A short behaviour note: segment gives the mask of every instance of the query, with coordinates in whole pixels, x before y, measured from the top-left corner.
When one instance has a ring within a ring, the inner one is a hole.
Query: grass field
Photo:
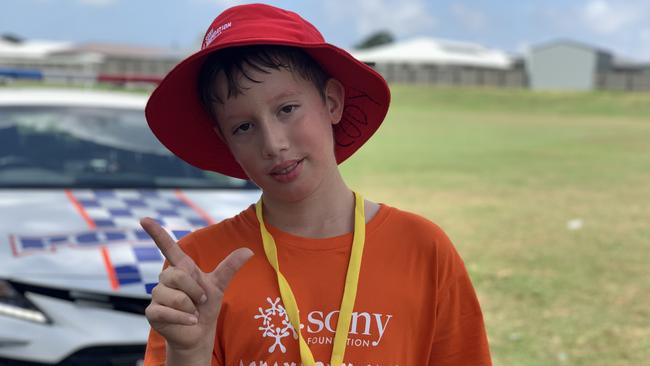
[[[392,85],[393,103],[386,121],[372,140],[341,168],[349,183],[370,198],[422,214],[443,227],[462,254],[482,303],[495,366],[544,365],[587,365],[591,366],[648,365],[650,358],[650,94],[594,93],[541,93],[476,89],[441,89]],[[581,228],[570,230],[567,225],[570,220],[581,220]]]

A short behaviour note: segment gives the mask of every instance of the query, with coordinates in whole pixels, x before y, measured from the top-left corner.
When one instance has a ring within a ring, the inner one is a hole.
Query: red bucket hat
[[[145,111],[149,126],[158,139],[171,151],[185,161],[201,169],[213,171],[237,178],[249,179],[236,161],[225,144],[213,129],[213,120],[201,104],[198,89],[198,75],[207,56],[223,48],[251,45],[283,45],[301,48],[315,60],[328,75],[340,81],[345,87],[345,101],[342,119],[334,128],[335,152],[337,163],[343,162],[364,144],[380,126],[387,112],[390,101],[390,92],[385,80],[370,67],[357,60],[344,50],[325,42],[319,31],[311,24],[293,12],[262,4],[249,4],[229,8],[215,18],[205,35],[201,49],[181,62],[169,72],[149,98]]]

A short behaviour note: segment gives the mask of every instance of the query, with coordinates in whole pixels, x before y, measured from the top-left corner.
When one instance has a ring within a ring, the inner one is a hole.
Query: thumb
[[[208,276],[209,280],[223,293],[230,282],[236,273],[254,254],[249,248],[240,248],[230,253]]]

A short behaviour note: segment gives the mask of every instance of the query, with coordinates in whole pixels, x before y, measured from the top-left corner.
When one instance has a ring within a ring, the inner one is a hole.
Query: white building
[[[74,48],[74,44],[70,42],[39,40],[21,40],[10,37],[0,37],[0,67],[27,70],[38,70],[55,78],[62,75],[73,74],[80,78],[87,77],[92,77],[96,72],[98,66],[101,62],[101,55],[81,53],[63,54],[57,54]]]
[[[491,49],[481,45],[473,43],[421,37],[351,52],[357,59],[372,66],[390,82],[424,83],[437,84],[511,86],[521,87],[525,86],[526,80],[525,74],[519,65],[519,61],[501,50]]]
[[[488,48],[478,44],[466,42],[421,37],[380,46],[365,50],[353,51],[352,54],[358,59],[366,63],[381,64],[402,64],[406,63],[413,64],[457,66],[465,66],[495,69],[506,69],[511,67],[514,59],[502,51]]]
[[[650,91],[650,63],[636,62],[622,59],[611,52],[591,45],[571,40],[560,39],[537,45],[531,48],[526,57],[526,66],[529,76],[531,88],[535,90],[563,90],[586,91],[598,89],[633,91]]]
[[[93,82],[99,79],[110,80],[128,79],[129,77],[152,80],[163,77],[184,55],[180,52],[176,52],[160,48],[104,43],[94,43],[76,44],[69,42],[38,40],[24,40],[9,36],[1,36],[0,41],[0,68],[20,70],[36,70],[40,72],[45,80],[66,81],[88,81]]]

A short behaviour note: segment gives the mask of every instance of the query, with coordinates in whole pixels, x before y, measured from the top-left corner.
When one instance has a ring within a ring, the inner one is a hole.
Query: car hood
[[[9,189],[0,191],[0,279],[7,279],[39,286],[118,295],[145,296],[156,281],[162,266],[163,258],[153,242],[139,226],[139,219],[145,216],[154,217],[178,239],[193,230],[235,215],[245,209],[259,198],[261,192],[254,190],[178,190],[169,189],[151,190],[133,189],[95,190],[91,189],[53,190],[32,190]]]

